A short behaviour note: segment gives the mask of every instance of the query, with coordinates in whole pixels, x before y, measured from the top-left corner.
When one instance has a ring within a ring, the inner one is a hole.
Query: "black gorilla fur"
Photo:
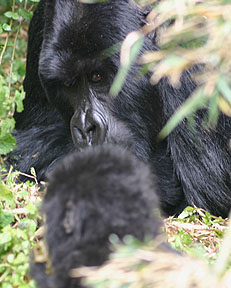
[[[128,234],[132,235],[143,241],[146,235],[155,237],[159,234],[162,221],[157,215],[158,203],[155,193],[155,180],[148,166],[137,160],[137,158],[120,147],[103,145],[87,149],[83,152],[70,154],[52,173],[42,207],[46,216],[46,240],[53,272],[49,275],[46,274],[46,264],[36,263],[31,264],[31,274],[41,288],[60,288],[81,287],[79,280],[69,277],[70,270],[81,266],[101,265],[107,259],[110,252],[109,237],[113,232],[121,239]]]
[[[231,206],[231,157],[228,143],[231,133],[231,119],[222,114],[219,119],[216,130],[209,131],[199,128],[206,111],[201,111],[195,115],[196,125],[196,132],[189,131],[185,120],[163,141],[159,143],[156,139],[160,130],[175,111],[187,98],[195,88],[189,71],[182,76],[180,88],[172,88],[167,79],[163,79],[155,86],[150,85],[148,75],[138,82],[135,75],[139,65],[134,64],[120,93],[113,101],[108,94],[111,83],[119,67],[119,57],[118,53],[106,58],[102,51],[123,40],[129,32],[139,29],[144,24],[148,9],[143,10],[131,0],[113,0],[95,4],[83,4],[76,0],[41,0],[35,12],[30,25],[26,76],[24,84],[26,93],[24,104],[24,112],[16,115],[17,136],[20,141],[16,155],[29,155],[26,159],[22,158],[17,167],[26,172],[34,165],[40,179],[52,168],[55,161],[68,151],[74,149],[71,139],[71,134],[77,149],[89,145],[113,141],[110,137],[116,140],[121,122],[132,136],[129,146],[132,152],[144,161],[150,163],[158,177],[159,193],[162,209],[167,214],[179,213],[187,205],[195,205],[205,209],[216,215],[227,216]],[[158,49],[155,36],[146,38],[141,52]],[[33,137],[33,129],[39,133]],[[38,153],[39,160],[32,157]]]

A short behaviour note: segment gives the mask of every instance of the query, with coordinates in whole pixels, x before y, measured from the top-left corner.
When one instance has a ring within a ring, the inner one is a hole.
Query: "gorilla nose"
[[[71,122],[71,128],[72,138],[75,145],[80,148],[83,148],[87,146],[95,145],[103,143],[105,138],[106,130],[105,125],[102,125],[104,124],[100,122],[100,119],[96,119],[92,117],[88,117],[88,119],[84,118],[84,122],[82,117],[82,119],[76,119],[74,116]]]
[[[84,127],[79,127],[75,126],[73,127],[74,131],[74,137],[78,140],[79,144],[81,142],[87,142],[85,143],[89,146],[93,144],[92,143],[94,139],[97,128],[95,124],[92,124],[92,125],[82,128]]]

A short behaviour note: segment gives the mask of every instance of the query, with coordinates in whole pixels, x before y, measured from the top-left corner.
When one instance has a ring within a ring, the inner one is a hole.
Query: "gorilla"
[[[160,228],[163,224],[158,214],[158,201],[155,192],[155,179],[148,166],[141,162],[133,154],[118,146],[102,145],[88,148],[81,152],[73,153],[67,156],[51,173],[47,190],[43,202],[43,207],[46,217],[46,231],[45,238],[48,248],[50,261],[43,263],[36,262],[36,257],[32,260],[30,272],[40,288],[60,288],[83,287],[78,279],[70,278],[70,270],[84,265],[89,266],[101,265],[107,260],[110,252],[109,234],[115,233],[121,241],[125,235],[130,234],[142,241],[149,235],[154,238],[160,234]],[[160,248],[171,252],[169,247],[162,241],[160,236]],[[50,264],[50,271],[47,269]]]
[[[138,30],[144,25],[150,8],[141,8],[132,0],[110,0],[94,4],[82,3],[78,0],[40,0],[30,25],[26,75],[24,83],[26,94],[23,113],[15,115],[16,121],[16,137],[18,141],[18,148],[11,156],[17,159],[16,168],[27,173],[32,165],[36,169],[39,180],[44,179],[46,173],[54,168],[57,160],[74,149],[80,150],[88,146],[100,145],[104,143],[114,143],[126,147],[141,160],[149,164],[152,170],[157,176],[158,193],[163,212],[168,215],[179,214],[186,205],[194,205],[205,209],[216,215],[227,216],[231,206],[231,157],[228,143],[231,133],[231,119],[221,114],[215,130],[204,129],[202,124],[207,111],[206,107],[194,115],[195,123],[195,132],[188,129],[187,121],[183,120],[173,132],[163,141],[158,141],[157,136],[161,129],[176,110],[188,97],[196,87],[191,76],[192,69],[182,74],[180,87],[172,87],[167,79],[163,79],[153,87],[150,83],[148,74],[138,80],[136,76],[140,68],[139,63],[134,63],[119,94],[113,99],[109,94],[109,89],[120,65],[119,52],[108,53],[132,31]],[[145,38],[141,53],[152,50],[159,50],[155,32]]]

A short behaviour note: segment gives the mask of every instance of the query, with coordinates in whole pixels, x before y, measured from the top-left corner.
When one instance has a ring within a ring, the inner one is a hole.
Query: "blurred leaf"
[[[144,37],[144,36],[141,32],[137,31],[130,33],[126,38],[122,45],[121,52],[121,64],[118,72],[114,80],[109,93],[114,97],[118,94],[122,87],[125,81],[130,68],[136,59],[143,45]]]
[[[217,123],[218,119],[220,113],[218,105],[218,101],[219,97],[218,93],[214,92],[212,96],[210,97],[209,102],[208,118],[206,122],[209,127],[215,128],[215,127]],[[206,126],[206,123],[205,124]]]
[[[8,18],[12,18],[12,14],[14,14],[10,11],[8,11],[3,14]]]
[[[228,116],[231,117],[231,106],[223,97],[219,97],[218,104],[221,111]]]
[[[7,31],[7,32],[11,31],[11,26],[5,23],[2,25],[3,30]]]
[[[23,101],[25,97],[25,92],[23,91],[18,91],[18,89],[15,93],[16,109],[17,112],[22,112],[23,110]]]
[[[19,15],[21,16],[28,21],[30,21],[32,17],[33,13],[30,11],[25,10],[27,9],[20,8],[18,11]]]
[[[0,184],[0,199],[3,200],[11,200],[13,199],[13,195],[11,191],[8,187],[3,184]]]
[[[194,214],[195,212],[196,214],[196,209],[190,206],[189,206],[185,208],[178,217],[178,219],[183,219],[188,217]]]
[[[17,148],[16,144],[16,140],[13,136],[9,134],[10,135],[3,136],[1,137],[0,135],[0,154],[5,155]]]
[[[12,132],[15,126],[15,120],[12,118],[8,118],[3,120],[2,120],[1,124],[0,135],[1,138],[6,136],[11,132]]]
[[[5,230],[4,233],[0,233],[0,249],[2,244],[3,245],[7,243],[11,242],[12,238],[11,234],[10,232]]]
[[[225,77],[220,76],[219,80],[218,78],[217,87],[218,91],[219,91],[229,104],[231,104],[231,90],[229,86],[227,81],[223,78]]]
[[[162,139],[168,136],[178,124],[179,123],[185,118],[200,108],[201,108],[208,102],[208,98],[203,97],[203,87],[201,88],[202,87],[198,88],[197,89],[190,98],[189,97],[181,107],[177,109],[176,113],[169,119],[167,123],[164,127],[160,132],[158,138]]]
[[[0,210],[0,229],[1,229],[6,226],[10,224],[14,221],[14,215],[11,213],[7,211],[4,211]],[[0,193],[0,199],[1,197],[1,192]],[[0,190],[1,191],[1,187]]]

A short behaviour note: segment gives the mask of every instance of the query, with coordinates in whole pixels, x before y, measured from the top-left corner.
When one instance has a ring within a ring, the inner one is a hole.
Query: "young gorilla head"
[[[108,238],[110,234],[115,233],[121,239],[127,234],[133,235],[142,241],[147,234],[155,237],[160,231],[161,220],[155,213],[158,206],[158,202],[155,193],[154,179],[150,172],[148,167],[139,161],[127,151],[116,146],[105,146],[90,148],[80,153],[72,154],[64,159],[51,176],[47,192],[44,199],[43,208],[46,215],[46,239],[48,246],[53,273],[49,275],[45,274],[46,269],[45,264],[32,264],[31,272],[40,287],[45,288],[81,287],[78,280],[69,278],[69,271],[73,268],[81,266],[101,265],[108,257],[110,250]]]

